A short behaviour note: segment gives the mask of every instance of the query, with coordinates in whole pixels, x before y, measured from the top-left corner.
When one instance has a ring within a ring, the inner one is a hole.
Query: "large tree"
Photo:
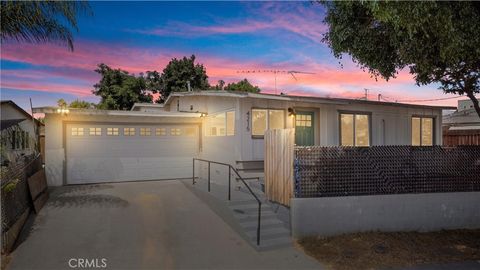
[[[191,90],[205,90],[209,89],[208,76],[207,76],[205,67],[201,64],[196,64],[194,54],[190,58],[184,57],[180,59],[173,58],[166,66],[160,78],[161,84],[160,91],[160,102],[165,100],[169,96],[171,92],[177,92],[188,91],[188,83],[190,86]]]
[[[143,74],[136,76],[120,69],[113,69],[104,64],[99,64],[97,69],[95,71],[102,76],[100,82],[94,85],[95,90],[91,91],[96,95],[102,97],[100,102],[97,107],[101,109],[122,110],[128,110],[137,102],[152,102],[152,96],[147,89],[147,84]]]
[[[252,85],[247,79],[245,79],[235,83],[231,83],[227,84],[224,88],[224,90],[234,91],[247,92],[259,93],[260,92],[260,88],[257,86]]]
[[[1,23],[0,34],[2,42],[10,40],[14,40],[22,42],[40,43],[47,42],[55,42],[63,44],[73,51],[73,39],[72,30],[78,31],[77,22],[77,18],[78,14],[91,14],[91,10],[87,2],[83,1],[0,1]]]
[[[324,39],[338,59],[344,54],[349,54],[360,67],[367,70],[376,77],[380,76],[387,80],[393,77],[402,69],[407,68],[414,75],[417,85],[424,85],[438,82],[440,89],[447,93],[465,94],[473,101],[475,109],[480,117],[480,107],[475,94],[480,92],[480,2],[439,2],[355,1],[351,2],[339,1],[321,1],[327,12],[325,20],[329,27]]]

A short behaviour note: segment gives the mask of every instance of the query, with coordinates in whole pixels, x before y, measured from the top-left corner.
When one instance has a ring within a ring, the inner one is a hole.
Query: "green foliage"
[[[166,66],[160,78],[160,82],[159,87],[161,96],[159,102],[164,101],[169,96],[171,92],[179,92],[188,91],[188,82],[190,82],[190,86],[192,90],[205,90],[209,89],[208,76],[207,76],[205,67],[201,64],[195,64],[195,57],[193,54],[190,58],[184,57],[180,59],[173,58]]]
[[[226,90],[233,91],[250,92],[254,93],[258,93],[262,90],[257,86],[253,86],[247,79],[245,79],[235,83],[230,83],[223,89]]]
[[[328,44],[336,58],[341,58],[343,54],[349,54],[360,67],[367,70],[376,77],[382,77],[388,80],[396,75],[399,70],[409,68],[410,73],[414,75],[417,85],[424,85],[437,82],[445,93],[465,94],[473,101],[478,114],[480,115],[480,107],[474,93],[480,93],[480,2],[437,2],[357,1],[353,2],[337,1],[323,1],[323,5],[327,8],[327,15],[325,21],[329,26],[329,30],[325,35],[324,41]]]
[[[89,109],[92,109],[96,107],[96,104],[81,100],[77,99],[70,103],[68,107],[71,108]]]
[[[209,90],[224,90],[225,85],[225,81],[221,80],[219,80],[215,86],[210,86]]]
[[[8,183],[2,187],[2,191],[6,193],[9,193],[13,191],[16,187],[19,181],[20,180],[16,179],[15,180],[9,183]]]
[[[67,102],[62,98],[60,99],[58,99],[57,102],[58,107],[62,108],[66,108],[67,106]]]
[[[2,42],[8,40],[14,40],[24,42],[38,43],[49,42],[55,42],[63,44],[73,51],[73,36],[70,29],[78,31],[77,24],[77,13],[87,14],[91,14],[90,8],[87,2],[83,1],[0,1],[1,19],[1,26],[0,34]]]
[[[104,64],[99,64],[97,69],[94,70],[102,76],[100,82],[94,85],[95,90],[91,91],[96,95],[101,97],[101,101],[98,105],[98,109],[123,110],[128,110],[137,102],[152,102],[152,95],[148,93],[146,89],[147,85],[146,81],[142,74],[137,77],[134,75],[120,69],[113,69]]]

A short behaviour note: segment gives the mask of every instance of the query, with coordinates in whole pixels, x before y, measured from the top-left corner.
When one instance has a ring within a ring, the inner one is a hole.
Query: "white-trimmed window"
[[[229,111],[220,113],[210,115],[206,117],[206,136],[233,136],[235,133],[235,111]]]
[[[135,128],[133,127],[128,127],[124,128],[124,136],[135,136]]]
[[[170,130],[170,134],[173,136],[179,136],[183,133],[182,132],[180,128],[171,128]]]
[[[370,146],[370,119],[368,114],[340,113],[340,132],[341,136],[340,143],[341,146]]]
[[[119,128],[108,127],[107,130],[107,136],[119,136]]]
[[[252,109],[252,136],[263,136],[267,129],[285,129],[285,110],[269,109]]]
[[[150,136],[151,134],[151,128],[140,128],[140,136]]]
[[[89,135],[92,136],[101,136],[102,134],[102,128],[98,127],[90,127],[89,130]]]
[[[433,146],[433,137],[434,119],[431,117],[412,117],[412,146]]]
[[[156,128],[155,133],[156,136],[165,136],[166,134],[166,129],[164,128]]]
[[[74,136],[83,136],[84,134],[84,128],[82,127],[72,127],[71,130],[71,135]]]

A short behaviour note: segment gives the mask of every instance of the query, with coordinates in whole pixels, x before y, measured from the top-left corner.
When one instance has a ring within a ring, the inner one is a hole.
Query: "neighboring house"
[[[39,113],[45,113],[45,147],[47,179],[50,185],[72,184],[177,178],[187,178],[192,176],[192,158],[197,157],[231,164],[247,175],[263,172],[263,135],[266,129],[296,128],[296,145],[349,146],[397,145],[441,145],[442,110],[453,108],[358,100],[263,94],[221,91],[173,92],[163,104],[135,104],[131,111],[107,111],[87,109],[70,109],[68,114],[57,113],[57,108],[47,107],[33,109]],[[218,176],[224,175],[225,168],[214,167],[211,173]]]
[[[443,124],[443,130],[444,144],[449,146],[462,145],[480,145],[480,118],[474,108],[472,100],[459,100],[457,110],[447,115],[443,116],[444,119]]]
[[[30,155],[38,151],[36,149],[36,145],[38,141],[38,136],[36,135],[43,124],[38,121],[11,100],[2,100],[0,105],[1,111],[1,121],[0,125],[1,131],[1,152],[2,166],[8,163],[17,161],[19,157]]]

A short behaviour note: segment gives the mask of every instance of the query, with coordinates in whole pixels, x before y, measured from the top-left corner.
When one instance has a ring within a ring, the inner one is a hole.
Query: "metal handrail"
[[[193,174],[192,178],[193,186],[195,183],[195,160],[205,162],[209,163],[208,164],[208,192],[210,192],[210,164],[216,164],[226,166],[229,168],[228,192],[228,200],[231,200],[231,171],[235,172],[238,177],[242,182],[248,190],[253,197],[254,197],[258,204],[258,208],[257,231],[257,245],[260,245],[260,236],[261,214],[261,205],[262,205],[261,201],[245,181],[244,179],[232,165],[225,163],[208,160],[205,159],[193,158]]]

